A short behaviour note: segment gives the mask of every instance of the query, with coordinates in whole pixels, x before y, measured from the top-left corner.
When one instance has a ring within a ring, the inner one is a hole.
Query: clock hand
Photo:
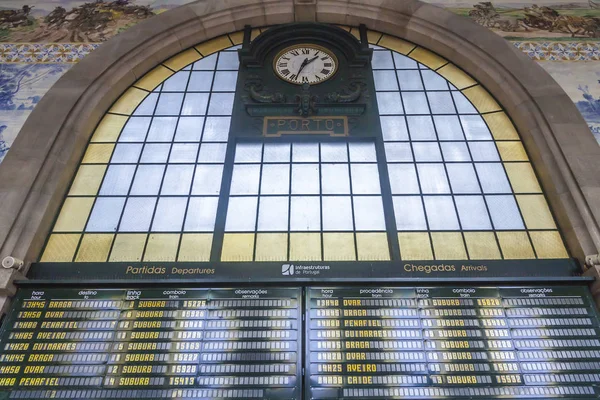
[[[308,58],[305,58],[300,67],[296,75],[299,76],[300,73],[303,69],[308,63]]]
[[[307,62],[305,66],[311,63],[318,58],[320,57],[318,55],[316,56]]]

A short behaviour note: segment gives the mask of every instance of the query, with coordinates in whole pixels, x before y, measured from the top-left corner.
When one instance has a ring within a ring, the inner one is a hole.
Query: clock
[[[289,83],[301,85],[306,83],[313,85],[321,83],[333,77],[337,70],[338,64],[337,58],[332,51],[321,46],[310,44],[299,44],[282,49],[275,57],[273,63],[274,73],[281,79]]]

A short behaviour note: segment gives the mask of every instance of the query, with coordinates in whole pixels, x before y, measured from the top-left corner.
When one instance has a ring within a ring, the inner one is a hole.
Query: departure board
[[[1,335],[0,364],[0,399],[184,399],[300,399],[302,390],[301,367],[302,290],[298,288],[178,289],[55,289],[19,290],[12,307],[3,324]]]
[[[462,398],[466,399],[521,398],[600,398],[600,334],[597,314],[586,287],[502,287],[347,288],[337,287],[307,289],[306,311],[306,350],[305,399],[409,399]]]

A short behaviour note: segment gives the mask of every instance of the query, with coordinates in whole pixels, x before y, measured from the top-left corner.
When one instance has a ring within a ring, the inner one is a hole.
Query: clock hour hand
[[[306,65],[303,66],[305,66],[311,63],[318,58],[320,57],[318,55],[314,57],[306,62]]]

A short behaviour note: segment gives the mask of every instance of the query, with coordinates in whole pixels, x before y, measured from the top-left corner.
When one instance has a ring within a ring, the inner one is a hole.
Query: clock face
[[[309,44],[301,44],[286,48],[277,54],[274,60],[274,69],[277,76],[286,81],[295,84],[302,84],[307,83],[312,85],[320,83],[330,78],[335,74],[338,64],[337,58],[333,52],[320,46]]]

